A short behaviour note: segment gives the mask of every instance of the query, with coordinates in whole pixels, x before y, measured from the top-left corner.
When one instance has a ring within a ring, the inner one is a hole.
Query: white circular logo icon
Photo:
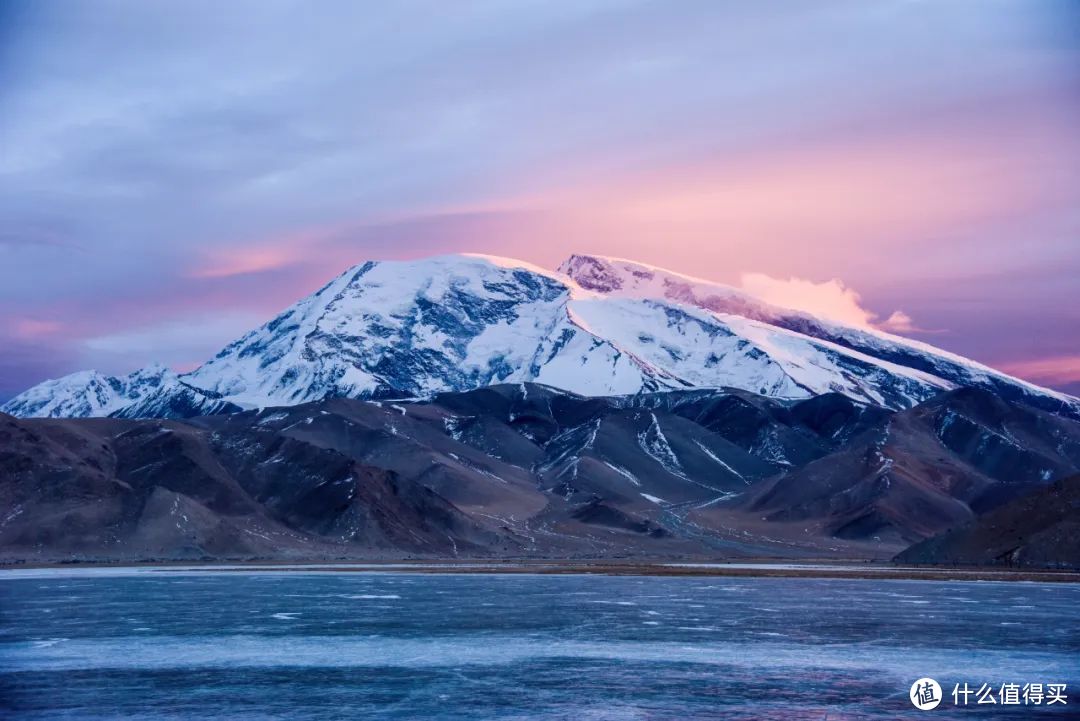
[[[921,710],[931,710],[937,707],[940,703],[942,699],[942,690],[939,684],[933,679],[924,677],[915,681],[910,690],[909,696],[912,703],[915,707]]]

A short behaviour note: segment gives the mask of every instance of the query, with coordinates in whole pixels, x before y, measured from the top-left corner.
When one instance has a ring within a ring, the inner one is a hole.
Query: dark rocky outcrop
[[[921,564],[994,565],[1034,567],[1080,568],[1080,474],[1055,482],[988,512],[961,526],[920,542],[896,556],[897,562]]]

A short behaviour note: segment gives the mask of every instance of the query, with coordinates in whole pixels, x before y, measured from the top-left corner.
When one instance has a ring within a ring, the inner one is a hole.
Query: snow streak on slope
[[[677,456],[671,447],[666,437],[661,429],[655,413],[650,413],[650,425],[638,434],[638,443],[642,450],[668,472],[679,477],[685,477]]]

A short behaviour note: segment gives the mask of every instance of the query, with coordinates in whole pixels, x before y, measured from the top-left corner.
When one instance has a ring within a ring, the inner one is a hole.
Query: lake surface
[[[1068,584],[771,578],[697,578],[465,574],[158,571],[160,572],[0,572],[0,718],[261,719],[731,719],[1063,718],[1080,716],[1080,586]],[[1067,683],[1068,706],[952,706],[951,692],[955,683],[984,684]],[[947,700],[932,713],[913,709],[907,694],[914,679],[932,676],[943,688]]]

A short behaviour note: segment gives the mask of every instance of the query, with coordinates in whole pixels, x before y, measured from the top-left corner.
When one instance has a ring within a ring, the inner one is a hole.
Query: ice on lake
[[[0,716],[16,718],[561,719],[600,718],[890,719],[923,717],[907,700],[912,681],[928,675],[950,690],[955,683],[1063,682],[1080,691],[1080,585],[1064,584],[779,578],[726,578],[463,574],[270,572],[210,573],[188,570],[173,573],[5,574],[0,582]],[[978,718],[1030,718],[1033,709],[978,709]],[[941,707],[933,713],[946,718],[963,711]],[[1045,718],[1061,717],[1059,710],[1042,708]]]

